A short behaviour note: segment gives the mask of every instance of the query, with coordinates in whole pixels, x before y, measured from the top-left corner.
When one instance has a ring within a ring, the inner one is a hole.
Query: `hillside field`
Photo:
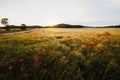
[[[8,35],[0,36],[0,80],[120,80],[120,28],[41,28],[39,29],[31,32],[27,32],[25,33]]]

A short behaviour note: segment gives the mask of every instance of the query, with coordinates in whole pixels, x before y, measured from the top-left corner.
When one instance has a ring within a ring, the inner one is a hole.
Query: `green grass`
[[[7,31],[4,29],[0,28],[0,34],[8,33],[17,32],[29,30],[33,29],[31,28],[27,28],[26,30],[22,30],[18,28],[11,29],[8,31]]]
[[[79,28],[74,29],[54,28],[44,28],[31,32],[13,35],[0,36],[0,80],[120,80],[120,75],[119,77],[120,71],[120,29],[118,28]]]

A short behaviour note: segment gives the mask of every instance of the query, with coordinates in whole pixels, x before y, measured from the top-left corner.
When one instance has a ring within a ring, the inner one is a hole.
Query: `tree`
[[[26,24],[21,24],[21,30],[26,30]]]
[[[10,30],[8,26],[8,18],[5,18],[1,19],[1,24],[5,25],[6,27],[6,31],[9,31]]]
[[[4,18],[2,19],[1,20],[1,24],[5,25],[6,27],[8,24],[8,18]]]
[[[21,24],[21,26],[26,26],[26,24]]]

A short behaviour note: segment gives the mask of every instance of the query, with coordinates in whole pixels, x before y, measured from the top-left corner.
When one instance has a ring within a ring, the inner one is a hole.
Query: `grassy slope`
[[[11,35],[5,36],[0,36],[0,79],[5,80],[14,80],[12,79],[20,80],[24,80],[22,79],[29,80],[59,80],[119,80],[120,78],[119,76],[120,70],[120,29],[118,28],[94,28],[70,29],[55,28],[43,29],[45,28],[35,31],[31,32],[22,34]],[[38,62],[35,61],[35,57],[37,53],[38,54],[39,60]],[[11,70],[7,70],[10,65],[14,68]],[[24,60],[23,63],[19,62],[19,58]],[[22,65],[23,69],[24,67],[24,72],[19,69]]]
[[[31,30],[33,28],[27,28],[26,30],[22,30],[18,28],[11,29],[8,31],[4,30],[6,29],[1,29],[0,27],[0,34],[7,33],[18,32],[22,31]]]

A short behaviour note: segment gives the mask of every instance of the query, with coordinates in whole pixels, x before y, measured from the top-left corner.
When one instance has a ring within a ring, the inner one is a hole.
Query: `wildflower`
[[[8,67],[8,71],[9,69],[11,71],[13,68],[12,64],[11,66],[10,64]]]
[[[71,38],[69,38],[69,42],[72,42],[73,39]]]
[[[77,43],[79,41],[76,39],[75,43]]]
[[[37,53],[35,56],[35,61],[38,62],[39,61],[39,57]]]
[[[21,57],[21,59],[19,59],[19,62],[22,63],[24,61]]]
[[[100,44],[104,45],[107,43],[103,42]]]
[[[42,65],[46,67],[48,65],[46,63]]]
[[[22,73],[24,71],[24,67],[23,66],[19,66],[21,67],[19,68]]]
[[[54,53],[54,51],[51,51],[50,54],[53,55]]]
[[[89,52],[91,49],[90,47],[87,47],[86,50],[87,51]]]
[[[102,51],[99,49],[97,49],[96,52],[99,53]]]
[[[89,46],[95,46],[96,44],[96,42],[91,42],[90,41]]]
[[[104,34],[106,36],[110,35],[110,33],[106,31]]]
[[[97,34],[98,37],[102,37],[102,34]]]
[[[99,40],[97,39],[95,40],[96,44]]]
[[[38,63],[34,63],[34,66],[37,67],[38,65]]]

